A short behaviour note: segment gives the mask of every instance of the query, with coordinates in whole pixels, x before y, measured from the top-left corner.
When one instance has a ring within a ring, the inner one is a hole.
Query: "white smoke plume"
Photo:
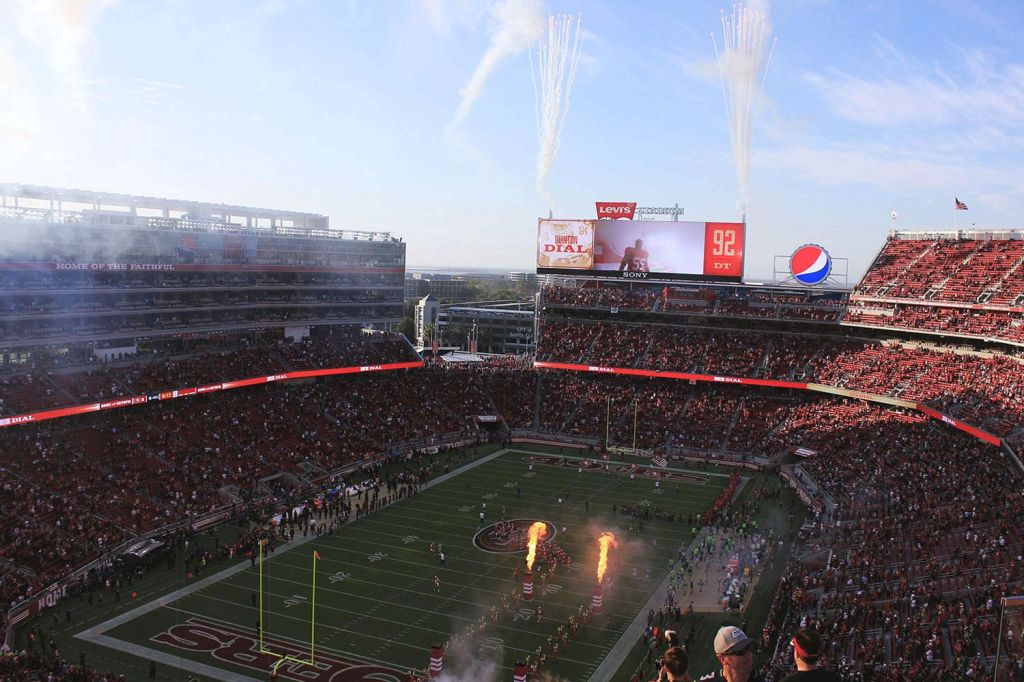
[[[502,682],[506,679],[510,679],[510,676],[504,674],[502,669],[496,660],[474,660],[458,659],[459,663],[452,666],[453,670],[444,670],[438,682]]]
[[[569,110],[570,97],[583,42],[580,17],[568,15],[551,15],[538,43],[536,69],[531,56],[531,72],[537,105],[536,112],[539,148],[537,163],[537,189],[546,200],[552,212],[556,209],[554,199],[546,187],[546,182],[559,148],[561,132]]]
[[[541,14],[541,0],[499,0],[490,8],[493,25],[490,44],[471,77],[460,92],[460,104],[448,128],[448,135],[454,135],[481,94],[488,80],[498,65],[506,59],[528,48],[541,32],[543,22]]]
[[[719,53],[717,42],[713,39],[729,122],[730,138],[739,184],[739,204],[744,212],[750,201],[749,177],[751,142],[753,120],[763,91],[774,43],[765,58],[768,40],[771,34],[767,1],[753,0],[746,6],[734,5],[731,16],[722,11],[723,51]]]

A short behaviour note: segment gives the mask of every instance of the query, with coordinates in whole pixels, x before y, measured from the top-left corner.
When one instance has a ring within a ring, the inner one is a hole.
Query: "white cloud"
[[[892,126],[923,123],[938,125],[965,123],[972,125],[982,122],[999,127],[1020,127],[1024,117],[1024,64],[1000,62],[982,50],[953,52],[960,58],[951,71],[938,67],[925,69],[906,57],[892,44],[879,40],[876,48],[877,72],[886,76],[858,76],[836,70],[806,74],[806,81],[819,91],[824,101],[837,116],[860,124],[876,126]]]
[[[857,147],[849,145],[815,145],[796,144],[788,147],[760,150],[755,156],[757,165],[788,170],[806,179],[825,185],[839,186],[853,184],[873,186],[881,189],[901,191],[949,192],[961,188],[972,188],[994,194],[1019,195],[1024,187],[1024,168],[1011,165],[999,165],[952,156],[942,159],[915,149],[903,150],[883,145]]]
[[[426,17],[428,23],[435,33],[446,38],[450,36],[453,26],[472,29],[478,27],[487,14],[487,5],[476,0],[415,0],[421,11]]]
[[[787,170],[804,179],[828,186],[863,185],[890,191],[932,194],[958,192],[981,199],[981,204],[999,212],[1024,198],[1024,73],[1024,65],[1012,63],[987,50],[954,50],[949,64],[925,68],[886,41],[877,40],[871,75],[851,74],[836,70],[811,72],[804,77],[822,99],[827,115],[804,121],[803,125],[772,128],[772,148],[758,149],[754,156],[756,165]]]

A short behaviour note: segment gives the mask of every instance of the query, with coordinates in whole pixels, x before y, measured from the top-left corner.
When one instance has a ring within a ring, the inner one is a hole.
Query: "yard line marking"
[[[373,597],[369,597],[355,593],[350,593],[337,590],[330,591],[345,597],[356,598],[376,602],[380,605],[396,606],[408,610],[423,612],[428,615],[436,615],[452,619],[464,620],[468,623],[476,623],[477,619],[464,617],[453,614],[449,614],[430,609],[416,607],[405,603],[393,602]],[[455,602],[469,606],[478,606],[478,602],[461,600],[445,597],[443,602]],[[524,630],[506,625],[498,625],[505,630],[518,633],[537,634],[531,630]],[[250,588],[238,585],[229,581],[223,581],[224,585],[248,591]],[[340,611],[357,614],[367,613],[360,611],[350,611],[337,607],[327,607]],[[611,611],[614,616],[626,617],[632,610],[626,613]],[[429,597],[432,593],[416,591],[416,595]],[[283,579],[277,579],[282,581],[300,585],[305,583]],[[366,581],[359,581],[381,586],[393,587],[387,584],[373,583]],[[286,595],[268,592],[272,596],[284,598]],[[563,604],[552,604],[550,608],[560,608]],[[577,612],[571,608],[567,606],[571,616]],[[584,642],[583,644],[589,646],[599,646],[594,644]],[[253,608],[240,603],[237,605],[247,608]],[[594,627],[598,631],[604,631],[604,628]],[[459,594],[465,590],[461,589],[454,594]],[[411,590],[403,590],[407,592],[414,592]],[[275,614],[281,612],[274,610]],[[321,588],[325,591],[329,588]]]
[[[236,623],[204,614],[198,613],[172,606],[167,606],[166,608],[202,618],[209,618],[236,627],[244,627]],[[322,627],[332,630],[354,634],[373,640],[382,640],[378,637],[329,624],[323,624]],[[305,645],[305,640],[300,640],[273,632],[273,637]],[[421,645],[417,645],[395,640],[396,644],[422,652],[425,648]],[[241,605],[214,597],[208,597],[208,599],[244,608],[250,609],[253,607]],[[305,623],[304,619],[277,612],[278,617],[282,617],[291,620],[296,620]],[[514,647],[506,646],[507,650],[530,654],[531,650]],[[397,625],[406,625],[406,622],[380,618],[376,618],[379,620]],[[419,627],[418,629],[442,635],[447,633],[430,628]],[[584,665],[584,661],[567,658],[562,658],[561,660]],[[334,649],[329,650],[335,653],[348,656],[354,655],[350,653]],[[381,662],[390,666],[394,664]]]

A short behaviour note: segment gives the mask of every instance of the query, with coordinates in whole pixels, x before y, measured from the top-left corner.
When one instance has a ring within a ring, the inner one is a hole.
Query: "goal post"
[[[271,650],[265,646],[266,621],[265,612],[264,563],[267,558],[263,551],[267,540],[261,540],[258,544],[258,566],[259,642],[259,653],[277,657],[272,670],[276,673],[279,667],[287,662],[291,662],[302,665],[313,666],[315,661],[315,628],[316,586],[317,564],[321,557],[317,550],[312,550],[312,571],[310,595],[311,608],[310,617],[310,632],[309,655],[308,659]]]

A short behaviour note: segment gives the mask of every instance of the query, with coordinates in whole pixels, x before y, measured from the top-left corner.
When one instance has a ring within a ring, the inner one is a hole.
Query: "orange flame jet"
[[[614,535],[609,532],[605,532],[599,537],[598,542],[600,546],[600,552],[597,573],[597,582],[602,583],[607,567],[607,558],[609,546],[618,549],[618,543]]]
[[[539,540],[547,535],[547,524],[538,520],[531,525],[528,532],[529,534],[528,551],[526,561],[528,571],[531,571],[535,560],[536,548]]]

